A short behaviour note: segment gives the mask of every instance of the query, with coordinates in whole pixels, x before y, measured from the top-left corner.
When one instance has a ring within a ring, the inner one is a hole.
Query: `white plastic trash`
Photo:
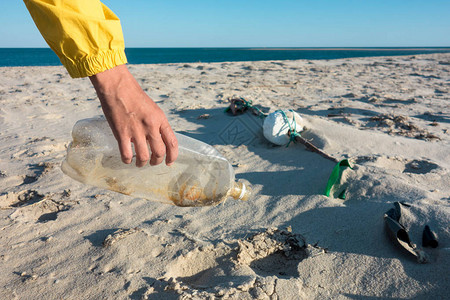
[[[291,110],[282,110],[284,111],[277,110],[266,117],[263,124],[263,133],[267,140],[277,145],[285,145],[289,143],[290,139],[288,133],[290,129],[300,132],[304,130],[304,121],[301,116],[297,113]]]

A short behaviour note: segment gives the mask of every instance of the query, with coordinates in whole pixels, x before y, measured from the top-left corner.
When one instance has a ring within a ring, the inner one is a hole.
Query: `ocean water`
[[[450,53],[450,48],[126,48],[127,57],[130,64],[184,63],[203,62],[249,61],[272,60],[322,59],[333,59],[357,57],[384,56],[409,55],[436,53]],[[0,67],[5,66],[44,66],[61,65],[57,56],[48,48],[0,48]]]

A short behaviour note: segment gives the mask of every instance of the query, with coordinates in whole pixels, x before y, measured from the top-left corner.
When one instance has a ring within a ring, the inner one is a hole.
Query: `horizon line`
[[[354,46],[350,47],[346,46],[340,47],[333,46],[315,47],[307,46],[303,47],[299,47],[293,46],[294,47],[278,46],[262,47],[230,46],[216,46],[218,47],[210,46],[175,46],[177,47],[153,46],[149,47],[145,46],[134,46],[132,47],[125,47],[125,49],[235,49],[266,50],[292,50],[290,49],[298,50],[322,50],[320,49],[329,50],[336,50],[359,49],[378,49],[382,50],[405,49],[411,50],[418,49],[422,50],[425,49],[449,49],[450,51],[450,46]],[[0,49],[50,49],[50,47],[0,47]]]

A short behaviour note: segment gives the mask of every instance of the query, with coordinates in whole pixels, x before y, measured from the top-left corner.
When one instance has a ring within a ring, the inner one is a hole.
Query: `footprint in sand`
[[[24,190],[17,193],[11,192],[0,195],[0,209],[5,210],[11,209],[13,211],[9,216],[10,219],[17,221],[30,222],[44,222],[56,220],[59,212],[67,210],[71,207],[67,204],[63,203],[53,199],[57,195],[44,195],[35,190],[28,189],[30,190]],[[63,193],[60,197],[65,197]]]
[[[44,195],[32,189],[24,189],[24,187],[35,182],[54,168],[55,164],[47,162],[41,162],[41,163],[29,165],[30,174],[24,175],[8,176],[7,172],[0,172],[0,185],[12,188],[8,188],[0,192],[0,209],[7,209],[23,207],[35,205],[42,201],[48,201],[46,200],[54,201],[50,195]],[[44,214],[37,220],[41,221],[54,220],[56,219],[56,215],[61,209],[57,204],[58,208],[56,210],[52,208],[48,209],[43,209]],[[67,198],[67,191],[64,191],[59,198]],[[46,213],[51,213],[51,215],[46,215]],[[19,193],[16,189],[20,189]]]
[[[270,297],[277,292],[277,285],[292,285],[292,289],[299,289],[298,282],[299,273],[298,267],[302,260],[310,256],[312,246],[308,245],[302,236],[286,231],[273,228],[255,234],[248,238],[234,241],[237,246],[231,247],[223,243],[205,248],[200,247],[177,260],[169,266],[165,278],[166,285],[164,290],[172,290],[177,293],[185,296],[214,297],[262,297]]]
[[[28,165],[29,169],[32,173],[31,175],[26,175],[24,179],[23,184],[27,184],[32,183],[36,181],[40,178],[48,173],[54,168],[56,164],[55,163],[45,162],[41,162],[37,164],[32,164]]]
[[[307,246],[304,238],[299,235],[295,235],[287,231],[281,231],[274,229],[269,229],[268,231],[262,232],[255,235],[246,240],[238,241],[239,248],[237,258],[237,262],[242,265],[248,265],[257,275],[264,276],[277,276],[298,277],[298,263],[309,256],[306,250]]]
[[[32,158],[36,158],[46,156],[56,152],[62,152],[66,150],[66,142],[56,142],[56,140],[48,137],[38,138],[30,139],[25,145],[24,149],[20,150],[10,156],[13,159]]]
[[[93,261],[91,265],[86,269],[90,272],[96,273],[100,275],[110,273],[126,275],[128,277],[137,274],[143,274],[142,270],[147,264],[151,265],[155,260],[159,260],[158,255],[165,250],[160,236],[149,234],[141,228],[136,227],[134,228],[120,228],[99,230],[83,237],[90,242],[93,247],[98,248],[94,250],[101,255]],[[123,259],[126,257],[133,257],[133,259]]]
[[[41,162],[36,164],[29,164],[28,166],[29,174],[24,175],[10,176],[5,175],[0,177],[0,183],[5,186],[13,187],[17,187],[30,184],[35,182],[39,180],[43,176],[44,176],[48,173],[55,167],[56,163],[45,162]]]
[[[34,190],[25,190],[18,193],[6,193],[0,196],[0,206],[2,209],[32,205],[44,199],[45,196],[41,194]]]
[[[440,168],[440,166],[439,165],[429,161],[423,160],[412,160],[405,164],[405,168],[403,171],[404,173],[425,174],[429,173]]]
[[[14,187],[19,186],[24,183],[25,177],[25,176],[18,175],[14,175],[12,176],[8,174],[5,172],[0,171],[1,172],[0,175],[0,186],[5,188],[8,187]]]
[[[442,169],[439,165],[428,160],[421,160],[413,159],[415,160],[410,160],[400,157],[374,156],[365,156],[363,157],[358,157],[356,160],[356,164],[365,165],[371,165],[385,169],[398,171],[401,173],[426,174],[436,172],[438,172]]]

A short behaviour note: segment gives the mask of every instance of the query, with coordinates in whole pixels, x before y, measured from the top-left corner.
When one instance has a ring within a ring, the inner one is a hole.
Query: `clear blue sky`
[[[158,1],[146,0],[103,0],[107,5],[120,17],[127,47],[341,47],[450,46],[450,1],[420,0],[312,0],[307,1],[299,0],[204,0],[162,0]],[[47,47],[21,0],[0,0],[0,47]]]

